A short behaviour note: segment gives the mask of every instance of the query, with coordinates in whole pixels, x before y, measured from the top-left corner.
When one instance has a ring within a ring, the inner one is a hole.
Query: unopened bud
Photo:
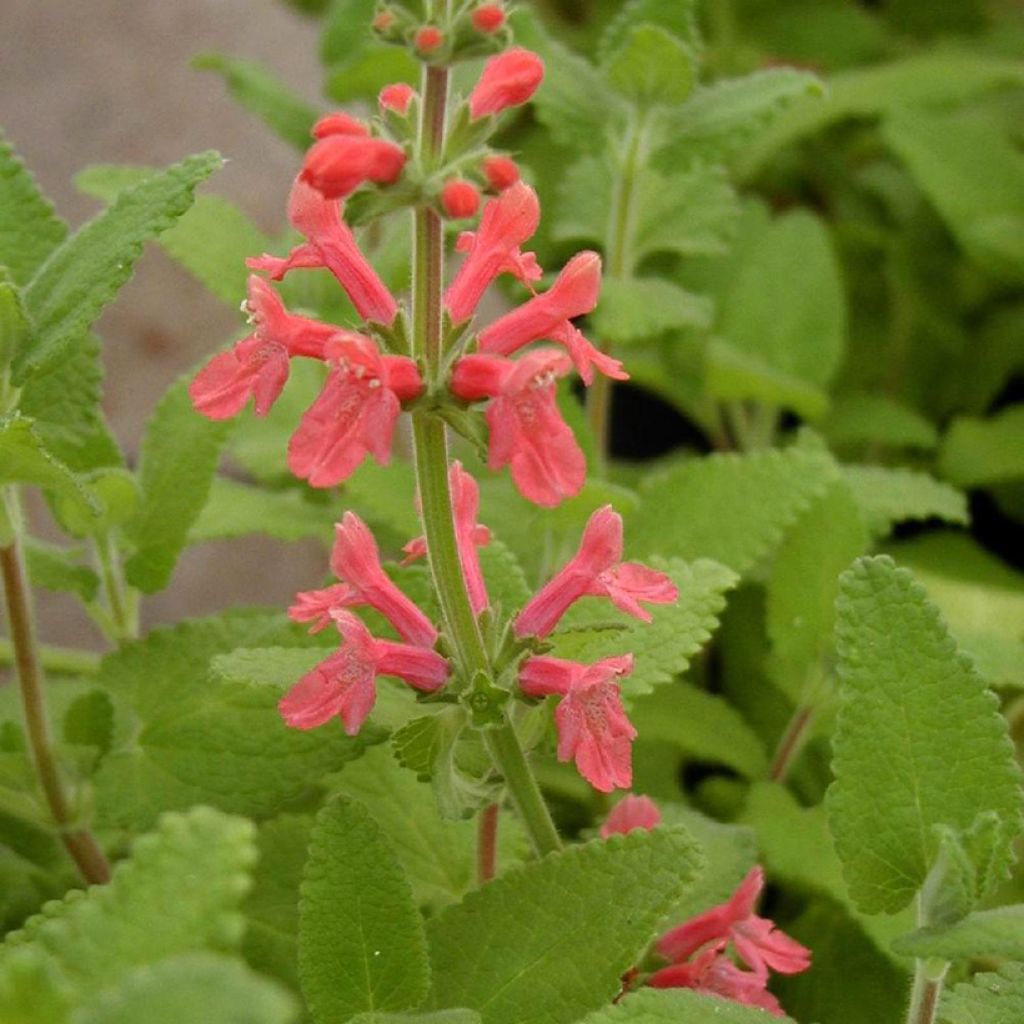
[[[411,103],[417,92],[409,85],[405,83],[394,83],[383,88],[378,95],[379,106],[382,110],[388,110],[398,114],[403,117],[407,115]]]
[[[473,11],[471,18],[473,26],[479,31],[488,34],[496,32],[505,22],[505,12],[499,4],[484,4]]]
[[[369,136],[369,130],[367,125],[358,119],[344,112],[336,112],[320,118],[314,125],[311,132],[314,138],[321,139],[333,135]]]
[[[511,48],[488,61],[479,80],[469,97],[470,112],[474,119],[501,112],[509,107],[525,103],[533,96],[543,79],[544,67],[542,60],[536,54],[522,48]]]
[[[477,188],[471,183],[461,179],[453,179],[446,183],[441,192],[441,204],[447,216],[453,219],[469,218],[475,215],[478,209],[480,197]]]
[[[514,184],[520,177],[519,169],[516,163],[508,157],[495,155],[485,158],[482,163],[482,170],[490,188],[498,192],[502,191]]]
[[[444,36],[440,29],[434,26],[422,26],[416,33],[414,37],[414,45],[417,51],[424,54],[429,54],[440,48],[444,42]]]

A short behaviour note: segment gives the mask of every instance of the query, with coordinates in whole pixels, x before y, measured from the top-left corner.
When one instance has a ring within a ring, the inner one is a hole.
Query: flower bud
[[[389,110],[403,117],[407,115],[411,103],[417,92],[409,85],[405,83],[395,83],[386,86],[379,92],[378,99],[379,105],[382,111]]]
[[[505,12],[499,4],[484,4],[473,11],[471,18],[473,26],[479,31],[488,34],[496,32],[505,22]]]
[[[444,44],[444,36],[440,29],[434,26],[424,26],[416,31],[414,38],[414,45],[416,50],[422,54],[429,54],[439,49]]]
[[[441,204],[447,216],[454,219],[468,218],[474,216],[478,210],[480,197],[477,188],[471,183],[462,179],[454,179],[447,182],[441,190]]]
[[[520,173],[517,164],[508,157],[495,155],[485,158],[482,162],[482,171],[491,189],[498,192],[502,191],[519,181]]]
[[[300,176],[327,198],[344,198],[366,181],[382,184],[393,183],[401,173],[406,159],[405,151],[390,141],[354,135],[334,134],[320,139],[308,150]]]
[[[322,139],[332,135],[342,135],[369,136],[369,130],[365,123],[345,112],[337,112],[323,116],[317,120],[313,126],[311,133],[315,139]]]
[[[509,107],[523,104],[531,98],[541,83],[545,67],[539,56],[522,48],[511,48],[488,61],[479,80],[469,97],[470,112],[474,119],[501,112]]]

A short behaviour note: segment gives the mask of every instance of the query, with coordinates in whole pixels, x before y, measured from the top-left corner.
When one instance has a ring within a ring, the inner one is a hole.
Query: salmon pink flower
[[[592,382],[594,366],[606,376],[620,380],[629,379],[619,361],[595,348],[569,320],[574,317],[589,313],[596,306],[601,282],[601,258],[596,252],[584,251],[572,258],[547,292],[535,296],[519,307],[501,317],[479,334],[479,351],[507,355],[532,342],[547,338],[566,347],[583,381],[588,385]]]
[[[520,669],[519,686],[528,697],[558,695],[562,698],[555,711],[555,721],[559,736],[557,753],[560,761],[574,759],[581,774],[600,792],[609,792],[616,788],[628,788],[632,783],[631,760],[631,745],[637,734],[622,706],[620,688],[614,680],[631,672],[633,667],[632,654],[604,659],[591,666],[543,655],[528,658]]]
[[[481,168],[490,188],[497,192],[501,192],[516,183],[520,178],[520,172],[516,163],[508,157],[498,155],[494,155],[485,158],[482,162]]]
[[[406,160],[405,150],[388,140],[356,134],[334,132],[319,139],[307,152],[300,177],[329,199],[345,198],[366,181],[382,184],[392,184],[400,175]]]
[[[606,819],[600,830],[601,838],[607,838],[614,834],[627,834],[634,829],[651,830],[661,823],[661,815],[656,805],[649,797],[629,794],[617,803]]]
[[[341,216],[340,203],[327,197],[297,177],[292,189],[288,206],[289,222],[307,238],[307,243],[296,247],[283,259],[266,254],[246,260],[250,268],[267,272],[273,280],[279,280],[292,269],[325,267],[330,270],[345,290],[360,316],[366,320],[391,326],[397,314],[397,302],[360,250],[353,234]]]
[[[702,994],[726,999],[745,1005],[761,1008],[777,1016],[785,1015],[780,1003],[767,989],[768,976],[741,969],[724,953],[711,947],[692,961],[664,968],[654,973],[647,981],[654,988],[690,988]]]
[[[214,420],[228,419],[241,411],[252,396],[257,416],[265,415],[279,396],[288,378],[290,356],[305,356],[323,358],[326,341],[337,333],[337,326],[288,313],[276,292],[263,279],[251,274],[248,283],[248,297],[242,307],[254,328],[254,333],[234,345],[229,351],[218,354],[200,371],[190,385],[189,392],[194,408],[203,415]]]
[[[678,588],[666,574],[634,562],[622,562],[623,544],[623,519],[609,504],[591,514],[585,529],[577,553],[525,606],[515,621],[515,631],[518,637],[533,635],[543,638],[554,629],[562,615],[576,600],[588,595],[608,598],[619,609],[645,622],[651,621],[651,615],[640,603],[671,604],[678,600]]]
[[[552,507],[580,492],[585,481],[586,460],[572,432],[561,416],[556,400],[556,379],[569,372],[571,362],[564,354],[552,349],[537,349],[514,361],[490,355],[473,354],[462,357],[455,366],[450,388],[457,397],[469,401],[492,397],[485,414],[490,433],[488,465],[493,471],[509,465],[514,483],[525,498],[544,507]]]
[[[459,323],[469,319],[486,289],[499,274],[507,272],[528,283],[540,279],[541,270],[533,253],[523,253],[519,247],[536,232],[539,223],[540,209],[536,193],[525,183],[520,182],[510,187],[486,204],[478,230],[461,234],[456,245],[457,250],[468,254],[444,297],[444,304],[454,322]]]
[[[325,357],[332,368],[322,391],[304,415],[289,444],[288,465],[294,474],[314,487],[330,487],[346,479],[369,453],[382,465],[388,464],[394,427],[400,412],[400,402],[414,397],[422,391],[423,384],[415,363],[407,357],[381,354],[371,339],[351,331],[338,330],[325,349]]]
[[[471,20],[473,25],[478,31],[489,34],[496,32],[505,23],[505,12],[499,4],[484,4],[472,11]]]
[[[350,135],[368,137],[370,133],[366,123],[345,112],[335,112],[319,118],[312,127],[311,134],[316,139],[322,139],[332,135]]]
[[[382,88],[378,96],[378,102],[382,111],[386,110],[394,112],[403,117],[407,115],[411,102],[416,96],[416,92],[410,84],[400,82],[388,85]]]
[[[341,583],[321,590],[304,592],[297,595],[298,600],[288,611],[294,622],[313,621],[310,632],[317,632],[329,623],[339,609],[368,605],[379,611],[408,643],[431,648],[437,640],[437,630],[427,617],[397,586],[385,573],[380,561],[379,549],[369,528],[355,513],[348,511],[335,529],[335,543],[331,558],[332,570]]]
[[[360,620],[349,612],[338,610],[332,615],[345,642],[340,650],[323,661],[301,678],[279,702],[279,709],[288,726],[306,730],[322,725],[335,716],[341,717],[347,735],[355,735],[373,708],[376,698],[376,676],[381,675],[397,676],[419,690],[433,692],[444,685],[449,675],[449,665],[443,657],[429,649],[374,638]]]
[[[456,539],[460,562],[474,613],[478,615],[489,605],[489,601],[478,555],[477,548],[488,545],[491,539],[490,530],[476,521],[479,511],[479,488],[474,478],[464,470],[459,461],[454,461],[449,470],[449,484],[452,496]],[[427,554],[426,538],[422,536],[409,542],[403,549],[407,555],[404,565]]]
[[[447,216],[454,219],[468,218],[475,215],[479,206],[480,195],[476,187],[471,183],[462,179],[454,179],[445,183],[442,189],[440,197],[442,206]]]
[[[444,36],[440,29],[434,26],[424,26],[415,32],[414,41],[414,45],[417,51],[421,53],[428,54],[434,52],[442,46],[444,42]]]
[[[510,107],[523,104],[531,98],[541,83],[544,73],[544,64],[539,56],[523,48],[513,47],[487,61],[480,78],[469,96],[470,113],[473,119],[500,113]]]

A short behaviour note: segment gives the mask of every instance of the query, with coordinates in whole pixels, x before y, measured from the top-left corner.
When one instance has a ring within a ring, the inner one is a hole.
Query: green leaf
[[[499,538],[493,537],[487,546],[479,549],[481,567],[486,583],[491,605],[500,608],[505,614],[509,614],[525,605],[531,594],[531,589],[527,582],[522,568],[512,551]]]
[[[353,58],[366,44],[370,37],[370,25],[376,9],[376,0],[333,0],[325,16],[319,44],[319,55],[324,65],[338,64]]]
[[[129,974],[114,988],[106,992],[92,1004],[81,1008],[74,1018],[74,1024],[180,1024],[186,1021],[201,1021],[206,1024],[288,1024],[295,1020],[298,1009],[297,1002],[277,985],[257,975],[235,960],[207,953],[194,953],[166,959],[155,965],[141,968]]]
[[[139,473],[141,500],[137,514],[126,526],[136,550],[125,565],[128,581],[146,593],[158,591],[167,585],[178,557],[185,545],[188,532],[206,500],[230,424],[209,420],[194,411],[187,390],[189,381],[183,378],[171,386],[159,403],[147,425],[140,452]]]
[[[111,884],[69,894],[63,901],[48,903],[41,914],[30,919],[21,931],[9,934],[0,950],[0,971],[4,971],[13,951],[28,945],[43,951],[81,998],[94,995],[116,982],[131,968],[155,963],[165,957],[195,950],[226,950],[237,946],[242,934],[242,918],[236,909],[248,884],[248,872],[255,860],[252,825],[241,819],[229,817],[207,808],[197,808],[187,813],[163,815],[156,831],[135,841],[131,859],[116,866]],[[195,886],[197,864],[202,864],[202,886]]]
[[[18,352],[29,343],[33,328],[24,307],[20,291],[10,278],[5,267],[0,264],[0,367],[6,367]]]
[[[954,488],[937,480],[925,473],[903,468],[861,465],[847,465],[842,468],[842,474],[871,532],[878,536],[888,535],[896,523],[908,520],[940,519],[945,522],[966,525],[969,520],[966,497]]]
[[[708,298],[691,293],[661,278],[633,278],[624,280],[609,278],[604,282],[600,302],[592,317],[595,332],[602,338],[621,343],[632,343],[652,340],[659,335],[671,330],[692,327],[706,327],[711,323],[712,305]]]
[[[63,241],[67,233],[66,227],[10,145],[0,133],[0,264],[6,267],[15,285],[27,284],[52,251]]]
[[[702,159],[719,162],[741,152],[755,134],[762,131],[782,114],[786,107],[798,100],[824,95],[823,83],[816,75],[790,68],[773,68],[752,73],[743,77],[726,79],[697,89],[685,104],[662,115],[666,137],[671,141],[656,154],[655,162],[659,169],[666,170]]]
[[[299,968],[304,996],[318,1024],[344,1020],[358,1012],[417,1008],[428,992],[430,977],[423,925],[399,862],[381,829],[362,805],[339,797],[325,806],[317,816],[301,888],[299,936]]]
[[[608,1003],[619,991],[622,973],[635,963],[656,932],[664,916],[694,880],[704,861],[692,840],[681,830],[662,828],[571,847],[506,873],[427,922],[434,983],[430,1002],[435,1006],[462,1005],[478,1010],[486,1024],[561,1024]],[[629,914],[609,912],[617,907],[629,907]]]
[[[876,444],[894,448],[915,448],[928,452],[938,446],[938,434],[934,426],[921,414],[889,397],[881,394],[854,393],[839,398],[833,405],[827,418],[818,427],[832,447],[857,446]]]
[[[1024,905],[1017,904],[975,912],[946,927],[926,927],[897,939],[894,943],[895,950],[907,956],[953,960],[981,957],[1003,957],[1016,960],[1024,960]]]
[[[939,1017],[941,1024],[1017,1024],[1024,1016],[1024,964],[1011,963],[1003,965],[997,973],[982,973],[975,975],[970,983],[962,983],[945,992],[940,1004]]]
[[[220,156],[213,152],[190,157],[119,195],[116,201],[57,248],[33,277],[25,292],[25,302],[36,328],[34,344],[20,354],[13,367],[15,384],[19,384],[60,357],[66,347],[91,325],[130,276],[136,260],[141,254],[143,243],[170,227],[192,204],[194,188],[222,164]]]
[[[904,112],[889,114],[882,126],[883,137],[908,169],[967,254],[978,266],[1008,283],[1024,283],[1024,157],[1001,126],[977,117],[941,116]]]
[[[317,110],[296,95],[274,75],[257,63],[234,59],[218,53],[204,53],[193,58],[191,64],[195,69],[213,71],[222,76],[233,98],[245,108],[259,117],[281,138],[303,151],[311,145],[311,128],[318,116]]]
[[[32,584],[52,591],[73,593],[86,602],[94,600],[99,588],[99,577],[90,567],[76,563],[77,552],[30,538],[25,545],[26,564]]]
[[[943,439],[939,455],[940,471],[945,478],[960,486],[975,487],[1024,478],[1024,404],[1009,407],[987,419],[960,417],[954,419]]]
[[[787,449],[745,454],[718,454],[681,463],[643,481],[640,509],[626,520],[631,555],[642,556],[655,552],[685,558],[709,557],[744,575],[777,546],[783,534],[801,511],[836,479],[836,469],[827,452],[819,445],[799,443]]]
[[[645,23],[660,26],[696,51],[701,48],[701,38],[698,24],[696,0],[626,0],[604,30],[598,45],[598,62],[604,64],[612,53],[621,43],[633,26]]]
[[[272,241],[237,207],[221,196],[197,196],[192,207],[160,237],[160,244],[172,257],[210,290],[216,296],[236,308],[245,292],[248,270],[245,265],[245,258],[265,252],[272,248]],[[87,194],[108,202],[113,201],[119,193],[159,173],[155,168],[120,165],[93,165],[80,172],[75,179],[76,187]]]
[[[338,517],[338,511],[330,506],[309,501],[298,491],[274,491],[221,477],[214,477],[207,501],[189,530],[188,543],[193,544],[217,539],[245,537],[258,532],[285,541],[297,541],[312,537],[327,542],[332,536],[334,522]]]
[[[658,684],[669,682],[686,670],[690,658],[702,649],[716,627],[725,603],[725,593],[737,583],[736,574],[720,564],[703,558],[689,564],[677,559],[661,565],[679,588],[679,598],[675,604],[651,607],[652,622],[645,623],[607,607],[607,603],[578,605],[563,618],[561,628],[550,637],[555,656],[587,662],[632,651],[636,659],[633,673],[623,681],[623,694],[627,701],[651,691]]]
[[[691,93],[697,76],[694,56],[687,46],[671,33],[656,25],[645,23],[631,25],[620,47],[606,60],[605,71],[608,81],[619,94],[642,107],[657,106],[673,106],[683,103]]]
[[[419,66],[408,51],[403,48],[388,46],[369,46],[357,53],[352,59],[329,68],[323,91],[335,103],[347,103],[357,100],[373,100],[385,85],[400,82],[417,85]]]
[[[729,999],[708,995],[685,989],[660,989],[644,988],[630,994],[615,1005],[599,1009],[583,1018],[579,1024],[712,1024],[765,1024],[770,1016],[760,1009],[744,1006]],[[775,1016],[771,1018],[784,1024],[794,1024],[792,1018],[785,1016]]]
[[[350,1024],[481,1024],[480,1015],[474,1011],[466,1009],[447,1009],[434,1012],[424,1013],[376,1013],[360,1014],[351,1019]]]
[[[103,761],[95,779],[99,820],[112,826],[146,827],[161,808],[187,807],[202,802],[256,818],[270,817],[284,805],[310,792],[324,776],[360,753],[366,743],[381,739],[380,730],[364,729],[359,738],[346,737],[338,721],[308,732],[286,728],[276,707],[285,687],[221,678],[210,666],[214,657],[242,647],[309,646],[309,638],[285,623],[282,614],[270,615],[239,614],[184,623],[173,629],[158,630],[106,657],[94,682],[110,693],[119,709],[114,749]]]
[[[1021,798],[1018,775],[1003,719],[992,696],[968,659],[958,653],[937,612],[907,570],[897,569],[890,558],[882,557],[860,559],[842,576],[836,627],[842,702],[834,739],[834,782],[828,793],[829,819],[853,900],[866,912],[895,912],[911,901],[930,870],[937,848],[936,824],[968,830],[979,812],[991,810],[1002,819],[999,849],[994,859],[1002,870],[1010,861],[1010,841],[1018,829]]]

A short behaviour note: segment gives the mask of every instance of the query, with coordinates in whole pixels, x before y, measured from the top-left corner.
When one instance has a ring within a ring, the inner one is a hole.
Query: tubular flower
[[[381,110],[389,110],[403,117],[407,115],[411,102],[416,96],[416,92],[409,84],[400,82],[384,86],[378,96],[378,102]]]
[[[458,219],[471,217],[475,215],[479,206],[480,198],[479,191],[472,183],[462,179],[454,179],[444,184],[441,193],[441,203],[446,215],[450,218]]]
[[[253,333],[233,346],[229,351],[218,354],[196,375],[188,390],[195,410],[213,420],[227,419],[241,411],[252,396],[256,415],[265,416],[279,396],[288,378],[290,356],[323,358],[326,341],[337,333],[337,326],[288,313],[276,292],[263,279],[251,274],[248,283],[248,296],[242,307],[254,328]]]
[[[745,1005],[761,1008],[777,1016],[785,1016],[784,1011],[775,996],[767,990],[768,976],[741,969],[727,955],[712,948],[701,954],[692,961],[664,968],[654,973],[648,980],[648,984],[657,988],[690,988],[702,994],[727,999]]]
[[[537,295],[488,326],[479,336],[480,351],[507,355],[532,342],[544,339],[555,341],[566,347],[583,381],[588,385],[592,382],[594,366],[606,376],[620,380],[629,379],[620,362],[595,348],[569,320],[574,317],[589,313],[596,306],[601,282],[601,258],[596,252],[584,251],[571,258],[547,293]]]
[[[454,323],[460,323],[470,318],[486,289],[499,274],[507,272],[528,283],[540,279],[541,270],[533,253],[523,253],[519,247],[537,231],[541,211],[536,194],[528,185],[520,182],[508,188],[486,204],[478,230],[461,234],[456,245],[457,250],[468,254],[444,296],[444,304]]]
[[[513,47],[487,61],[480,78],[469,97],[470,112],[473,119],[499,113],[510,107],[523,104],[531,98],[541,83],[544,73],[544,63],[538,55],[523,48]]]
[[[266,254],[246,260],[250,268],[266,272],[275,280],[279,280],[292,269],[327,267],[345,290],[360,316],[366,320],[390,326],[398,313],[397,302],[359,249],[353,234],[341,216],[340,203],[326,198],[320,192],[297,177],[289,197],[288,212],[289,222],[307,238],[307,243],[296,247],[283,259]]]
[[[558,695],[562,697],[555,711],[555,721],[558,734],[558,757],[562,762],[573,758],[581,774],[600,792],[609,792],[615,788],[628,788],[632,783],[631,760],[631,744],[637,734],[622,706],[620,688],[614,680],[631,672],[633,667],[632,654],[604,659],[591,665],[545,656],[529,657],[520,669],[519,684],[525,694],[532,697]]]
[[[315,139],[322,139],[332,135],[350,135],[368,137],[370,133],[367,125],[362,121],[345,112],[336,112],[324,116],[317,120],[313,126],[311,133]]]
[[[649,797],[629,794],[617,803],[606,819],[600,830],[601,837],[606,838],[614,834],[627,834],[634,829],[651,830],[661,823],[661,815],[656,805]]]
[[[552,631],[563,614],[576,600],[587,595],[605,597],[621,610],[645,622],[651,621],[651,614],[639,603],[670,604],[678,600],[678,588],[667,575],[636,562],[622,562],[623,542],[622,518],[609,504],[592,513],[585,528],[577,553],[525,606],[515,621],[515,633],[520,637],[532,635],[543,637]]]
[[[501,192],[516,183],[520,178],[520,172],[516,163],[509,157],[494,155],[485,158],[482,162],[482,171],[490,188],[497,192]]]
[[[457,397],[469,401],[492,397],[485,413],[490,432],[488,465],[493,471],[509,465],[513,481],[525,498],[544,507],[552,507],[579,492],[585,482],[586,460],[572,432],[562,418],[556,403],[556,379],[568,373],[571,365],[567,356],[553,349],[538,349],[514,361],[495,356],[476,354],[462,357],[455,366],[450,388]]]
[[[368,605],[382,613],[408,643],[431,648],[437,640],[437,630],[427,617],[395,584],[383,570],[377,545],[371,531],[359,516],[349,510],[335,529],[335,543],[331,558],[332,570],[341,583],[321,590],[304,592],[297,595],[297,602],[288,611],[294,622],[312,621],[311,632],[316,632],[325,627],[338,610],[355,606]]]
[[[449,484],[452,496],[456,538],[460,562],[474,613],[478,615],[489,605],[489,601],[478,555],[477,548],[488,545],[491,539],[490,529],[476,521],[479,511],[479,488],[474,478],[463,469],[460,461],[454,461],[449,470]],[[405,564],[427,554],[426,538],[422,536],[409,542],[403,549],[407,555]]]
[[[371,339],[351,331],[339,330],[325,348],[325,357],[332,368],[322,391],[306,412],[289,443],[288,466],[294,474],[314,487],[330,487],[346,479],[369,453],[382,465],[388,464],[394,426],[400,412],[400,401],[416,397],[422,390],[422,380],[414,362],[406,357],[381,354]]]
[[[344,198],[366,181],[382,184],[392,184],[400,175],[406,160],[405,151],[393,142],[360,134],[334,132],[319,138],[307,152],[300,177],[329,199]]]
[[[376,695],[375,681],[378,675],[398,676],[420,691],[432,692],[443,686],[449,676],[449,665],[445,659],[432,650],[374,638],[360,620],[349,612],[338,610],[332,615],[345,642],[340,650],[323,661],[299,680],[279,702],[279,709],[286,723],[295,728],[310,729],[324,724],[335,716],[341,717],[346,734],[355,735],[374,706]]]

